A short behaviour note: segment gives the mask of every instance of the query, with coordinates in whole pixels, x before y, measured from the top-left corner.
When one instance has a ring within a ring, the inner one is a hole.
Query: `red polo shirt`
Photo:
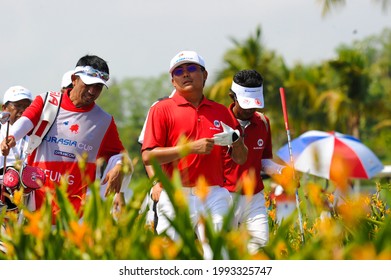
[[[272,147],[270,125],[269,119],[264,115],[264,121],[260,114],[256,112],[250,120],[250,124],[246,126],[242,132],[245,144],[248,149],[248,154],[247,161],[242,165],[238,165],[228,157],[225,157],[225,167],[224,174],[225,178],[224,187],[231,192],[235,192],[238,185],[241,186],[243,177],[247,175],[248,171],[252,168],[255,170],[256,178],[256,185],[254,194],[260,192],[264,187],[262,179],[261,180],[262,159],[270,159],[273,157],[272,152]],[[234,117],[232,110],[234,104],[230,104],[229,111],[232,117]],[[266,127],[265,121],[268,123]]]
[[[173,97],[156,103],[150,110],[147,122],[144,141],[142,147],[142,151],[159,147],[172,147],[177,145],[180,140],[182,143],[204,138],[212,138],[215,134],[223,131],[219,121],[221,121],[235,129],[240,127],[237,121],[232,117],[227,108],[223,105],[207,99],[204,97],[199,106],[196,108],[184,98],[176,92]],[[209,185],[223,185],[223,159],[224,155],[227,151],[227,147],[215,146],[210,154],[191,154],[182,158],[177,161],[162,165],[163,169],[170,178],[173,172],[174,168],[180,171],[183,186],[192,187],[196,185],[198,177],[203,175]]]

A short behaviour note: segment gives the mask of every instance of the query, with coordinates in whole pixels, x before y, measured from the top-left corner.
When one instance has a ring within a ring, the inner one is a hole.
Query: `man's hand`
[[[1,144],[1,151],[3,156],[7,156],[9,153],[10,149],[16,145],[16,142],[14,136],[8,136],[8,138],[3,140]]]
[[[123,175],[121,171],[121,164],[116,164],[107,174],[102,183],[102,185],[106,184],[107,182],[107,186],[105,192],[105,197],[110,193],[119,193],[121,188],[122,183]]]
[[[125,200],[123,191],[115,194],[113,202],[113,211],[116,212],[120,212],[123,208],[124,210],[125,204]]]
[[[160,198],[160,195],[163,189],[162,184],[159,182],[157,182],[152,188],[151,192],[151,196],[152,200],[158,202]]]
[[[190,143],[191,150],[190,153],[197,154],[210,154],[213,149],[214,145],[214,142],[212,138],[203,138],[194,141]]]
[[[213,140],[214,138],[214,143],[215,145],[224,146],[233,145],[231,144],[235,142],[240,138],[240,134],[239,130],[235,130],[230,127],[221,121],[222,122],[220,122],[223,128],[223,132],[219,133],[214,135]]]

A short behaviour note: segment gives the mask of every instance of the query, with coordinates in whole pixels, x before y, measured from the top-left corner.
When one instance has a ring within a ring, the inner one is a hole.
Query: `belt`
[[[197,192],[197,187],[187,187],[183,186],[182,189],[183,192],[188,195],[198,195],[196,194]],[[208,186],[208,189],[213,190],[211,189],[218,188],[222,188],[219,186]]]

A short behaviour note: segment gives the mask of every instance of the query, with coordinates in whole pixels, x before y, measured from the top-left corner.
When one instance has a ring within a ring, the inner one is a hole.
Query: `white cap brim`
[[[247,87],[244,87],[238,84],[233,81],[231,86],[231,90],[235,93],[237,100],[241,108],[246,109],[259,109],[264,108],[263,86],[251,88]]]
[[[241,108],[246,109],[260,109],[264,108],[264,100],[263,95],[262,93],[259,97],[255,98],[245,97],[241,97],[237,96],[237,100]]]
[[[74,74],[80,77],[84,84],[88,85],[95,84],[102,84],[108,88],[108,86],[106,82],[102,79],[98,77],[92,77],[82,72]]]

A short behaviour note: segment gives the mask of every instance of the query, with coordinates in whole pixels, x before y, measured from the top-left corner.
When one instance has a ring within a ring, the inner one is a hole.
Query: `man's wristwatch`
[[[154,180],[152,183],[152,187],[153,187],[160,182],[158,180]]]

